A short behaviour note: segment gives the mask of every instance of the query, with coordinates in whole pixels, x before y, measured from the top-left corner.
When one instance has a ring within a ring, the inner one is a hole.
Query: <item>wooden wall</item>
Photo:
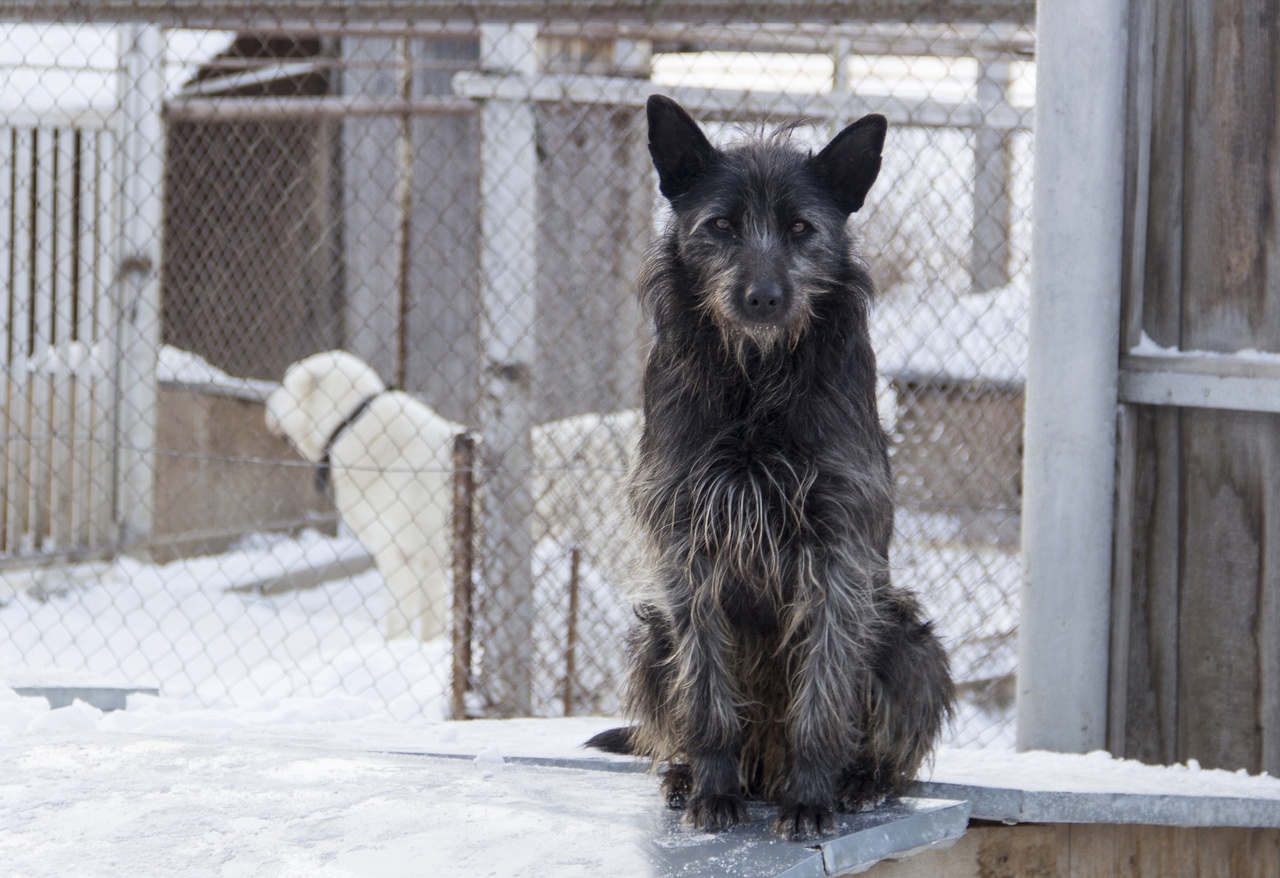
[[[634,294],[640,264],[652,233],[653,184],[641,110],[633,108],[538,105],[538,262],[534,420],[544,422],[589,412],[609,412],[636,406],[645,328]],[[420,115],[413,119],[413,198],[410,222],[410,256],[405,389],[422,393],[444,416],[474,425],[479,388],[478,326],[480,227],[479,181],[480,131],[475,115]],[[388,381],[395,377],[399,312],[397,297],[399,217],[396,198],[398,118],[374,117],[346,120],[342,137],[345,346],[372,363]],[[401,53],[401,41],[380,37],[344,40],[343,58],[356,64],[344,74],[343,93],[384,99],[394,96],[394,65],[384,63]],[[411,54],[427,67],[414,74],[413,96],[451,95],[451,70],[476,67],[479,43],[474,38],[413,40]]]
[[[223,551],[245,534],[331,525],[337,519],[330,497],[315,490],[314,468],[305,464],[285,439],[272,436],[265,426],[265,405],[260,401],[200,391],[176,385],[165,385],[160,388],[157,433],[157,475],[155,495],[155,523],[151,547],[154,560],[163,562],[179,557]],[[293,465],[273,465],[274,460]]]
[[[1114,753],[1153,762],[1199,760],[1204,766],[1280,772],[1280,414],[1127,404],[1120,415],[1109,745]],[[1228,353],[1248,349],[1280,353],[1280,238],[1276,216],[1280,200],[1280,4],[1272,0],[1132,0],[1125,275],[1122,347],[1133,348],[1144,333],[1162,347]]]
[[[998,826],[974,824],[949,851],[927,851],[904,860],[882,862],[864,873],[869,878],[1271,878],[1280,872],[1280,829],[1066,824]]]
[[[197,353],[227,373],[277,381],[289,364],[311,353],[340,345],[339,261],[333,185],[335,122],[324,118],[234,118],[234,96],[226,96],[229,119],[169,118],[166,143],[162,305],[162,342]],[[259,89],[264,96],[326,95],[329,84],[321,74],[306,74],[296,78],[284,78]]]

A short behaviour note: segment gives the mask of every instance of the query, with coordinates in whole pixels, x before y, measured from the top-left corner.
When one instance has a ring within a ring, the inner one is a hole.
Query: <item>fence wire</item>
[[[0,679],[157,686],[164,694],[214,706],[278,697],[346,695],[377,701],[398,717],[616,713],[636,551],[618,498],[639,430],[639,375],[649,333],[633,294],[648,244],[664,217],[646,146],[643,101],[653,91],[675,95],[719,143],[787,123],[798,142],[818,147],[859,114],[880,111],[891,120],[881,176],[853,223],[881,292],[873,316],[882,418],[891,433],[899,512],[892,561],[896,580],[921,592],[950,649],[962,699],[953,744],[1011,746],[1016,648],[1022,392],[1026,355],[1033,47],[1030,4],[970,4],[967,19],[943,21],[876,19],[823,20],[799,3],[715,21],[550,18],[533,22],[445,21],[273,16],[270,5],[228,21],[217,3],[180,4],[149,20],[150,4],[110,4],[123,21],[79,21],[41,3],[0,24],[0,296],[4,301],[0,490]]]

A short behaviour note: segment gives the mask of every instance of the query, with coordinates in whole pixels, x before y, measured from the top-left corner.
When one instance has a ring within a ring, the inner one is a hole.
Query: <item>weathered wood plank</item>
[[[1280,69],[1280,38],[1275,29],[1273,4],[1252,0],[1212,3],[1203,1],[1190,4],[1187,35],[1188,118],[1196,122],[1186,126],[1181,340],[1182,348],[1229,352],[1245,348],[1280,351],[1280,242],[1274,205],[1280,201],[1280,168],[1272,159],[1280,149],[1280,109],[1274,100]],[[1221,767],[1263,769],[1262,754],[1263,729],[1280,725],[1280,715],[1263,715],[1263,642],[1280,640],[1280,630],[1263,628],[1267,616],[1258,614],[1265,596],[1280,592],[1280,580],[1269,574],[1264,558],[1280,547],[1267,544],[1269,519],[1277,513],[1271,491],[1265,488],[1267,448],[1280,424],[1274,416],[1189,411],[1183,415],[1184,565],[1181,578],[1179,756]]]
[[[885,861],[862,873],[872,878],[1158,878],[1271,878],[1280,873],[1280,829],[1190,828],[1136,825],[1073,824],[1003,826],[971,825],[966,835],[949,850],[927,851],[901,861]]]
[[[1180,471],[1180,449],[1176,438],[1181,415],[1176,410],[1137,408],[1133,425],[1135,457],[1130,525],[1132,554],[1126,558],[1117,555],[1117,565],[1126,565],[1131,579],[1128,616],[1130,625],[1123,681],[1125,697],[1123,735],[1110,740],[1113,752],[1148,762],[1161,763],[1174,762],[1177,756],[1176,722],[1177,718],[1178,624],[1177,584],[1180,559],[1178,502]]]
[[[1235,413],[1185,411],[1182,416],[1183,476],[1183,560],[1180,590],[1179,623],[1178,751],[1181,758],[1195,758],[1208,767],[1261,769],[1260,659],[1256,632],[1259,595],[1267,585],[1262,579],[1263,517],[1257,435],[1276,426],[1270,416]]]
[[[628,107],[540,107],[537,117],[544,158],[538,172],[538,308],[534,318],[539,357],[534,369],[535,401],[540,423],[589,412],[608,412],[639,405],[638,383],[647,330],[635,296],[636,282],[651,233],[653,187],[642,112]]]
[[[74,377],[72,387],[73,454],[68,475],[72,498],[69,532],[76,545],[90,546],[92,511],[92,458],[95,450],[92,443],[92,386],[96,378],[93,353],[94,265],[95,253],[93,236],[96,202],[93,179],[96,156],[94,131],[77,130],[74,157],[76,165],[75,216],[73,232],[76,241],[75,276],[77,302],[71,332],[75,341],[83,347],[87,361]]]
[[[1280,239],[1274,205],[1280,202],[1280,166],[1273,159],[1280,147],[1280,107],[1275,99],[1280,71],[1280,35],[1274,23],[1274,4],[1260,0],[1233,0],[1229,2],[1191,2],[1187,44],[1188,120],[1185,130],[1182,348],[1231,352],[1247,347],[1268,351],[1280,351]]]
[[[475,423],[479,381],[477,336],[479,279],[478,218],[480,124],[475,116],[437,115],[410,119],[413,189],[408,225],[409,253],[407,308],[402,316],[396,300],[401,222],[395,198],[397,175],[396,146],[402,121],[394,116],[345,121],[342,133],[344,160],[342,224],[345,265],[344,346],[371,363],[388,381],[402,369],[407,389],[421,394],[435,410],[460,423]],[[357,62],[342,79],[346,93],[381,100],[395,96],[399,40],[382,37],[344,39],[343,58]],[[413,57],[474,67],[479,47],[474,38],[412,40]],[[410,85],[414,99],[450,94],[449,71],[419,70]],[[397,364],[395,339],[402,319],[407,333],[407,362]]]
[[[1183,165],[1187,63],[1185,55],[1186,30],[1185,3],[1163,3],[1158,0],[1138,0],[1142,6],[1154,7],[1153,38],[1149,48],[1153,55],[1151,63],[1153,77],[1148,176],[1144,235],[1134,237],[1134,246],[1146,245],[1134,258],[1141,258],[1141,270],[1133,278],[1142,285],[1129,288],[1129,295],[1141,299],[1142,329],[1160,345],[1176,347],[1180,342],[1182,269],[1183,211]],[[1132,51],[1148,51],[1148,46],[1134,46]]]
[[[950,849],[927,851],[900,861],[885,861],[862,873],[871,878],[1028,878],[1068,876],[1070,828],[1065,825],[1043,825],[1022,824],[1014,826],[971,826],[965,835]]]
[[[75,320],[78,292],[77,232],[76,197],[77,190],[76,167],[77,138],[73,129],[58,129],[56,138],[54,180],[54,235],[52,355],[49,365],[51,442],[50,541],[52,548],[65,549],[75,546],[74,529],[75,498],[73,473],[75,423],[73,408],[74,371],[79,358],[75,346]]]
[[[111,369],[105,364],[115,364],[118,357],[118,327],[121,317],[114,295],[114,260],[106,242],[115,240],[118,212],[119,194],[112,175],[112,159],[119,143],[114,133],[108,129],[95,133],[92,159],[93,195],[92,208],[94,260],[92,283],[92,337],[96,361],[104,366],[103,375],[95,376],[92,386],[92,410],[91,431],[93,450],[90,460],[90,471],[93,518],[91,525],[91,541],[97,545],[115,542],[119,537],[115,496],[114,416],[118,408],[118,396]]]
[[[1209,766],[1277,770],[1280,753],[1280,646],[1280,565],[1271,560],[1280,550],[1280,501],[1271,485],[1280,420],[1273,414],[1173,408],[1135,419],[1133,497],[1120,501],[1130,514],[1127,556],[1115,582],[1130,586],[1123,754],[1158,761],[1197,759]],[[1131,73],[1131,195],[1125,341],[1131,347],[1143,331],[1162,346],[1205,351],[1280,350],[1280,244],[1273,205],[1280,201],[1280,111],[1274,99],[1280,71],[1280,40],[1273,23],[1274,7],[1262,0],[1194,1],[1172,4],[1143,0],[1135,6],[1132,50]],[[1174,393],[1167,401],[1176,404],[1192,401]],[[1150,126],[1141,115],[1150,100]]]
[[[52,481],[54,433],[52,381],[47,366],[54,357],[54,305],[56,293],[56,229],[54,212],[56,207],[56,154],[57,130],[51,127],[41,127],[35,130],[34,143],[35,158],[34,175],[35,198],[33,204],[34,280],[31,305],[31,354],[27,379],[32,402],[32,412],[30,424],[31,454],[29,477],[28,533],[34,550],[48,549],[52,538]]]

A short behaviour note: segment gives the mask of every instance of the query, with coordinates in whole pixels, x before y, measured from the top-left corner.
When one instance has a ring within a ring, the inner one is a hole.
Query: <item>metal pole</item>
[[[534,104],[523,97],[485,99],[480,112],[481,138],[480,194],[482,391],[479,405],[482,465],[480,486],[483,648],[482,693],[491,712],[498,715],[529,715],[532,711],[533,660],[533,499],[530,481],[534,461],[531,434],[534,423],[532,373],[536,352],[534,329],[536,293],[537,157]],[[482,25],[480,67],[490,73],[534,75],[537,71],[536,24]]]
[[[120,359],[117,388],[120,399],[118,424],[117,495],[123,545],[130,550],[145,551],[153,523],[158,384],[157,371],[160,341],[160,286],[164,161],[164,130],[162,120],[164,35],[158,27],[132,26],[121,29],[119,178],[121,222],[116,281],[118,299]]]
[[[983,125],[974,131],[974,178],[972,232],[970,262],[971,292],[983,292],[1001,287],[1009,282],[1011,202],[1009,192],[1011,160],[1007,131]],[[985,110],[1008,106],[1008,91],[1011,63],[1006,60],[985,60],[980,62],[976,88],[978,106]]]
[[[452,555],[453,604],[452,613],[452,718],[456,720],[466,719],[466,693],[471,687],[473,623],[474,520],[475,478],[475,441],[470,435],[463,433],[455,437],[453,448]]]
[[[1039,3],[1032,240],[1033,274],[1025,432],[1023,542],[1026,571],[1022,592],[1018,687],[1018,748],[1081,752],[1105,747],[1122,247],[1126,70],[1128,2],[1084,0],[1076,4]]]
[[[563,694],[564,716],[573,716],[573,702],[577,679],[577,622],[579,611],[581,564],[581,547],[573,546],[570,552],[570,571],[568,589],[568,605],[566,629],[565,673]]]
[[[414,164],[411,115],[406,111],[400,116],[397,143],[397,196],[399,221],[398,233],[396,363],[394,386],[401,389],[406,388],[409,335],[409,313],[411,305],[410,286],[412,210]],[[398,96],[407,108],[412,98],[413,74],[412,39],[406,35],[401,39],[401,62],[398,80]]]

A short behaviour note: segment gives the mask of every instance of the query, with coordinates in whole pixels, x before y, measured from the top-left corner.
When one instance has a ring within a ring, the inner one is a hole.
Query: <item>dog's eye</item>
[[[725,232],[732,231],[733,227],[733,223],[728,219],[723,217],[719,217],[713,220],[713,223],[716,229]]]
[[[793,236],[800,236],[810,231],[810,226],[806,221],[797,220],[789,228],[789,233]]]

